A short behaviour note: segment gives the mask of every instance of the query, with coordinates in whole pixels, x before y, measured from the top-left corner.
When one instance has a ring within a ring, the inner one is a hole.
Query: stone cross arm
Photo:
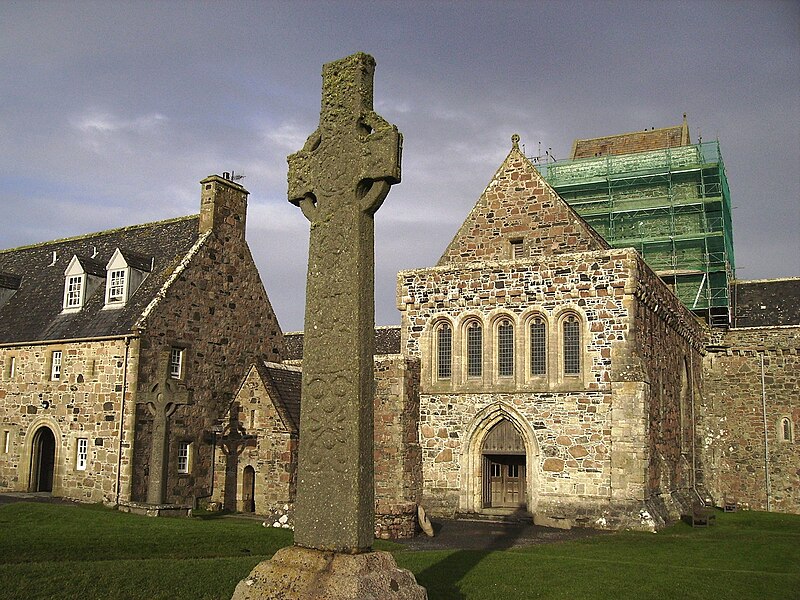
[[[364,212],[375,213],[386,194],[371,190],[377,181],[388,185],[379,187],[388,191],[388,186],[398,183],[401,177],[402,136],[394,125],[389,124],[373,110],[373,80],[375,60],[367,54],[360,53],[326,64],[323,69],[323,91],[319,127],[307,140],[302,149],[288,157],[288,200],[301,207],[305,215],[312,221],[354,199]]]

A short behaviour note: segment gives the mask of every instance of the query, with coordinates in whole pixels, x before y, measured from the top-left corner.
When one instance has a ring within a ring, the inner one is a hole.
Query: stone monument
[[[373,111],[373,80],[375,61],[370,55],[359,53],[324,65],[320,124],[299,152],[289,156],[288,201],[299,206],[311,224],[307,283],[297,495],[295,505],[295,546],[278,551],[273,558],[260,564],[235,588],[234,600],[254,599],[353,600],[405,599],[423,600],[428,596],[409,571],[398,569],[390,553],[370,551],[374,535],[374,489],[373,474],[374,215],[386,197],[392,184],[399,183],[402,137],[396,129]]]
[[[152,387],[139,391],[137,398],[137,403],[145,405],[153,417],[153,425],[152,442],[147,493],[147,503],[153,505],[162,505],[165,500],[165,483],[167,471],[168,447],[168,433],[169,419],[179,406],[190,403],[190,393],[183,385],[169,377],[169,351],[159,353],[159,379]]]

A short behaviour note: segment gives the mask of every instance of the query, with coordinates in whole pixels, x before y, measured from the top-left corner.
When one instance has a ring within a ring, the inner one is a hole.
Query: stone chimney
[[[231,180],[229,172],[222,175],[211,175],[201,181],[201,205],[199,227],[200,234],[210,231],[223,240],[235,239],[244,240],[246,219],[248,192],[244,187]]]

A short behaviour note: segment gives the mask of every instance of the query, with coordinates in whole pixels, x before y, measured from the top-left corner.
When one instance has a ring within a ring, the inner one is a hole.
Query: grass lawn
[[[506,551],[408,551],[395,544],[376,542],[376,548],[392,551],[399,565],[413,571],[419,583],[427,587],[430,600],[447,599],[481,600],[538,598],[579,600],[584,598],[635,599],[800,599],[800,516],[749,512],[718,514],[716,526],[698,530],[681,523],[657,534],[621,533],[572,542],[548,544]],[[26,599],[229,599],[235,586],[260,561],[270,557],[277,549],[291,543],[290,531],[262,528],[258,521],[213,517],[186,519],[156,519],[126,514],[96,506],[17,503],[0,506],[0,599]]]

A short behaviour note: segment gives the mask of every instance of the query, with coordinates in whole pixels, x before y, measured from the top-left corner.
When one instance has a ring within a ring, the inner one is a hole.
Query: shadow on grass
[[[429,598],[453,600],[465,600],[466,596],[460,590],[459,583],[485,558],[494,552],[512,548],[522,533],[522,527],[509,527],[501,534],[493,537],[485,542],[484,549],[478,550],[457,550],[448,555],[443,559],[416,575],[417,583],[423,586],[428,590]],[[442,528],[441,524],[433,523],[435,534],[439,534]]]
[[[236,515],[236,513],[226,509],[221,510],[217,511],[208,511],[197,509],[192,511],[192,517],[197,518],[201,520],[214,520]]]

